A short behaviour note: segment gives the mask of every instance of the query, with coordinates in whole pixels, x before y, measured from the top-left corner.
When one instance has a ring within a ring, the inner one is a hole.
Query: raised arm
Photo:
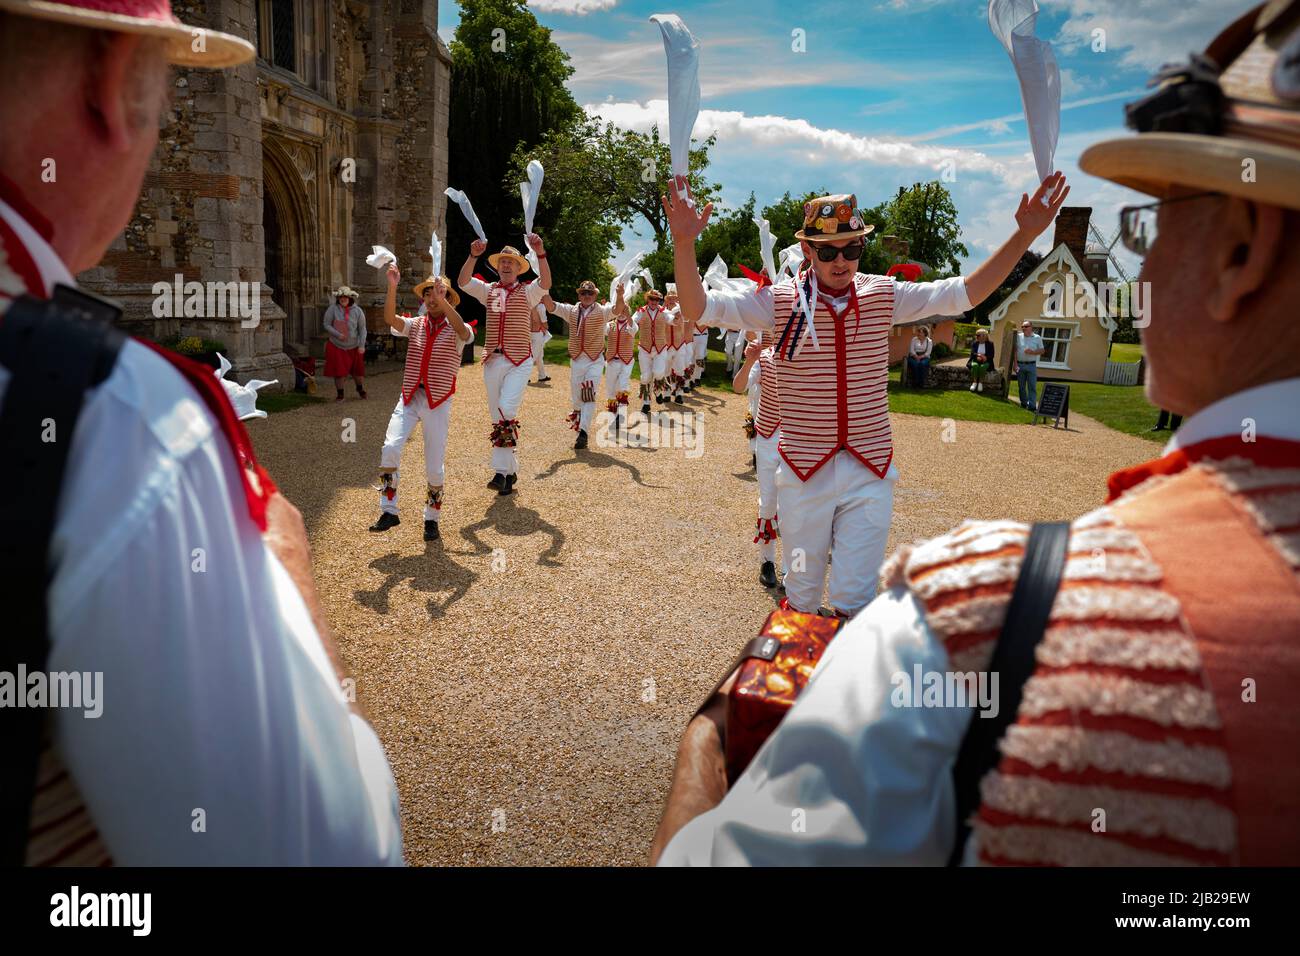
[[[625,300],[624,287],[620,284],[617,290],[614,304],[612,310],[612,315],[616,317],[622,315],[628,314],[628,308]]]
[[[471,243],[470,254],[459,273],[457,283],[460,288],[465,289],[469,284],[473,277],[478,258],[486,251],[487,244],[484,240],[476,239]]]
[[[754,341],[747,344],[744,355],[744,362],[733,378],[732,385],[733,391],[744,394],[748,389],[748,381],[750,373],[762,350],[760,342]]]
[[[390,263],[386,272],[387,288],[384,307],[384,320],[395,332],[405,333],[405,324],[396,317],[396,291],[400,277],[400,272],[395,263]]]
[[[1032,198],[1023,193],[1016,215],[1017,229],[1000,248],[965,278],[966,291],[972,307],[977,306],[1002,285],[1024,253],[1037,238],[1054,220],[1070,191],[1063,173],[1057,172],[1042,181]],[[1045,196],[1049,198],[1046,206],[1042,201]]]
[[[539,271],[538,286],[544,290],[549,290],[551,286],[551,272],[541,236],[531,232],[526,238],[527,245],[536,253],[539,265]]]
[[[706,296],[696,257],[695,243],[707,224],[714,206],[711,202],[701,210],[685,200],[690,196],[689,185],[684,177],[675,177],[673,186],[662,199],[672,235],[674,248],[674,270],[679,302],[682,312],[692,322],[698,321],[705,311]]]

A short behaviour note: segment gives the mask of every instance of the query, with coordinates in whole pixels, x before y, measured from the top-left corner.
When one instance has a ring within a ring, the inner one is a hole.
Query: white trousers
[[[607,399],[615,398],[619,392],[626,392],[630,390],[630,383],[632,371],[632,362],[625,363],[618,359],[609,360],[606,368],[605,383],[605,395]]]
[[[680,378],[677,389],[680,393],[680,386],[684,381],[689,379],[689,374],[694,362],[694,352],[693,345],[686,343],[674,350],[672,358],[672,367]]]
[[[699,364],[707,359],[708,341],[708,332],[693,335],[694,355],[695,368],[693,374],[693,381],[699,382],[703,374],[703,367]]]
[[[763,521],[778,516],[778,500],[776,474],[780,458],[778,446],[780,432],[778,428],[769,439],[756,434],[757,479],[759,496],[758,503],[758,520]],[[776,554],[776,541],[763,542],[759,541],[761,561],[774,561]],[[789,550],[783,547],[783,553]]]
[[[847,451],[839,451],[805,482],[799,479],[782,458],[777,467],[776,480],[784,559],[789,568],[785,583],[789,605],[798,611],[815,612],[821,605],[828,555],[832,554],[827,602],[835,610],[852,615],[872,601],[885,551],[892,513],[893,493],[898,474],[892,464],[884,479],[878,477]]]
[[[489,354],[483,361],[483,373],[490,420],[494,424],[502,419],[509,420],[517,418],[533,365],[528,360],[514,366],[503,354]],[[494,472],[514,475],[517,471],[517,454],[514,448],[492,446],[491,465]]]
[[[580,411],[579,425],[581,430],[588,431],[595,409],[595,398],[605,366],[604,356],[593,360],[581,354],[570,361],[571,375],[571,396],[573,407]],[[590,385],[591,401],[582,401],[581,393],[584,385]]]
[[[453,396],[449,396],[435,408],[430,409],[425,391],[419,388],[408,405],[399,397],[388,424],[381,453],[380,470],[393,473],[393,496],[390,500],[381,488],[380,505],[382,511],[393,514],[398,514],[397,491],[399,487],[400,463],[404,447],[417,422],[422,424],[427,485],[440,492],[445,481],[444,465],[450,414]],[[432,508],[426,499],[424,514],[425,520],[439,520],[441,510]]]
[[[724,337],[724,352],[726,356],[728,372],[732,373],[743,364],[744,338],[740,331],[726,330]]]
[[[652,355],[644,350],[640,350],[641,371],[640,378],[641,384],[651,386],[652,393],[656,395],[663,395],[662,387],[656,387],[654,382],[665,380],[668,368],[668,353],[666,349],[657,352]]]
[[[548,336],[547,331],[531,332],[531,347],[533,355],[533,364],[537,371],[539,380],[547,377],[543,356],[544,346]]]

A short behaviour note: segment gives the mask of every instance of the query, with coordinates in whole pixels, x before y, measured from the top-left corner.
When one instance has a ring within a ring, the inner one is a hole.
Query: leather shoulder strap
[[[988,669],[989,673],[998,673],[999,705],[996,717],[973,716],[952,771],[957,813],[957,837],[948,864],[953,867],[960,863],[970,831],[969,820],[980,804],[980,782],[999,762],[998,744],[1018,713],[1024,685],[1035,670],[1035,649],[1043,636],[1061,581],[1066,558],[1070,527],[1068,522],[1035,524],[1031,529],[1017,582]]]
[[[0,364],[11,373],[0,410],[0,538],[6,543],[0,551],[0,576],[10,594],[26,596],[9,604],[4,638],[0,643],[0,672],[17,675],[45,670],[49,648],[47,589],[53,577],[50,548],[63,476],[85,392],[109,377],[126,336],[111,323],[122,312],[114,303],[59,285],[50,301],[24,296],[13,301],[0,323]],[[21,865],[24,858],[45,710],[37,707],[0,707],[0,771],[6,783],[0,790],[0,864]],[[25,695],[27,687],[18,685],[15,692]]]

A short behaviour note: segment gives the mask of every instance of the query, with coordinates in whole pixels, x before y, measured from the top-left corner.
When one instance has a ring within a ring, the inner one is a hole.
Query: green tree
[[[1044,257],[1033,250],[1027,250],[1016,263],[1008,277],[999,288],[973,309],[970,313],[975,321],[982,324],[988,324],[990,315],[1021,282],[1036,269]]]
[[[929,265],[939,273],[949,271],[954,274],[961,270],[960,260],[968,255],[967,247],[960,242],[961,230],[955,205],[949,191],[938,181],[915,185],[909,189],[900,187],[898,195],[890,202],[871,211],[882,216],[884,233],[900,236],[909,242],[911,258]]]

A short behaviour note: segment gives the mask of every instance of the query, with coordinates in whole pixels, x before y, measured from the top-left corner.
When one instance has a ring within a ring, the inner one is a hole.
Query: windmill
[[[1105,249],[1109,261],[1125,284],[1131,283],[1132,279],[1119,259],[1114,252],[1114,248],[1120,238],[1121,230],[1117,229],[1113,236],[1108,241],[1103,235],[1094,222],[1089,221],[1089,230],[1098,243]]]

